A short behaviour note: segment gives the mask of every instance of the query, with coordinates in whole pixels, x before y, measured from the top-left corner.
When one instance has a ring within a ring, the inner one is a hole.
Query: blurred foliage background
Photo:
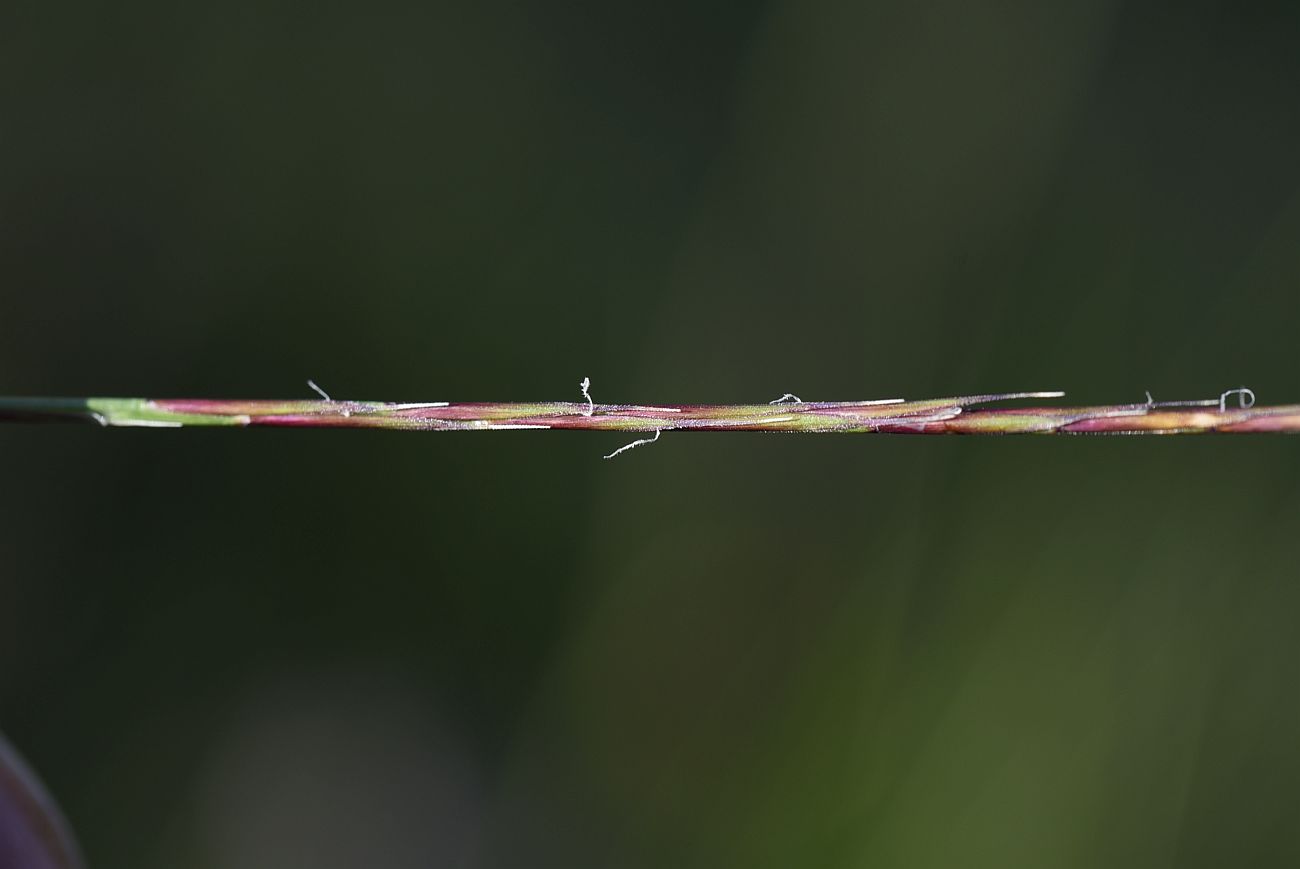
[[[0,726],[45,775],[97,869],[414,866],[1292,866],[1300,859],[1297,533],[1300,529],[1300,442],[1290,439],[900,439],[676,435],[610,463],[598,458],[627,438],[597,434],[416,435],[357,431],[150,431],[7,427],[0,435]],[[1210,397],[1244,382],[1266,403],[1300,402],[1294,339],[1300,316],[1300,6],[1293,3],[937,2],[542,2],[8,3],[0,23],[0,393],[308,398],[307,376],[341,397],[402,400],[573,399],[585,374],[598,401],[659,402],[857,399],[1060,387],[1079,403]]]

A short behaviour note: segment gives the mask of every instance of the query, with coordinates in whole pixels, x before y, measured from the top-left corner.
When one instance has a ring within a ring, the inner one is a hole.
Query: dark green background
[[[1300,441],[1281,437],[1198,439],[956,439],[673,435],[611,463],[599,459],[626,437],[552,433],[433,435],[348,431],[162,431],[9,426],[0,437],[0,724],[58,794],[95,869],[414,866],[1292,866],[1300,859],[1297,533],[1300,529]],[[599,402],[857,399],[1060,387],[1079,403],[1210,397],[1244,382],[1266,403],[1300,402],[1294,343],[1300,308],[1300,4],[903,2],[295,4],[261,1],[214,4],[11,2],[0,13],[0,393],[307,398],[306,376],[342,397],[404,400],[573,399],[585,374]]]

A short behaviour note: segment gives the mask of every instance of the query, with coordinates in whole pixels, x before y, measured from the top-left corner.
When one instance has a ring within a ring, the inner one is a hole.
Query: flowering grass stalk
[[[451,431],[571,429],[655,434],[672,431],[755,431],[807,433],[967,434],[972,435],[1039,434],[1079,434],[1160,435],[1206,433],[1300,433],[1300,405],[1255,406],[1253,393],[1246,389],[1230,390],[1215,400],[1160,402],[1095,406],[987,407],[992,404],[1014,400],[1061,398],[1060,392],[1001,393],[915,401],[898,399],[848,402],[803,401],[792,395],[765,404],[656,406],[593,403],[583,382],[583,402],[505,403],[400,403],[322,399],[299,401],[112,398],[0,398],[0,420],[23,422],[80,421],[115,427],[263,426],[397,429],[413,431]]]
[[[0,735],[0,867],[19,869],[78,869],[83,865],[76,845],[61,813],[32,771]]]

